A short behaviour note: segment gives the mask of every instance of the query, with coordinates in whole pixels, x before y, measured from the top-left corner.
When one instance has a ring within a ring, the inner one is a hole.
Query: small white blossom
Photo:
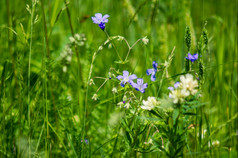
[[[117,105],[121,108],[122,108],[124,104],[125,103],[121,101],[121,103],[120,101]]]
[[[117,40],[120,41],[121,41],[125,38],[124,37],[120,36],[119,35]]]
[[[63,66],[62,70],[64,73],[67,72],[67,66]]]
[[[193,80],[193,76],[190,74],[186,74],[185,76],[181,76],[180,78],[181,84],[181,88],[189,92],[189,96],[190,94],[192,95],[196,94],[198,90],[196,88],[198,87],[198,83],[197,80]]]
[[[184,102],[184,100],[188,95],[189,97],[189,92],[183,89],[176,89],[174,90],[169,93],[169,97],[172,99],[174,104],[180,103]]]
[[[90,86],[95,84],[92,78],[91,80],[90,78],[89,83]]]
[[[112,92],[114,94],[118,93],[118,91],[116,87],[113,87]]]
[[[108,46],[109,50],[110,49],[112,48],[112,44],[110,43]]]
[[[217,147],[220,145],[220,142],[217,140],[212,142],[212,146]]]
[[[130,106],[129,102],[128,104],[127,102],[124,107],[124,108],[128,109]]]
[[[123,97],[123,101],[126,101],[127,100],[127,96],[125,94]]]
[[[97,99],[98,101],[98,95],[96,94],[94,94],[92,98],[92,99],[96,101]]]
[[[148,142],[144,142],[144,144],[153,144],[152,139],[151,138]]]
[[[143,105],[140,107],[145,110],[149,110],[149,111],[153,109],[153,108],[159,104],[159,103],[155,97],[150,97],[150,95],[147,99],[147,101],[143,100]]]
[[[148,40],[147,36],[143,38],[142,41],[145,45],[147,45],[149,41],[149,38]]]
[[[72,56],[70,55],[66,57],[66,60],[70,63],[72,60]]]
[[[75,42],[75,39],[73,37],[69,37],[70,42],[73,43]]]
[[[100,51],[104,48],[102,46],[99,46],[98,51]]]

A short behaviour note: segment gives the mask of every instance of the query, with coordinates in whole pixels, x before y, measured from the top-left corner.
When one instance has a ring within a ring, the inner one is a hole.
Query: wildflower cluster
[[[191,73],[192,67],[190,67],[194,62],[198,60],[199,55],[198,53],[192,54],[188,52],[186,57],[184,59],[188,65],[188,69],[185,74],[180,76],[179,82],[175,82],[173,86],[168,88],[170,92],[164,95],[160,90],[163,84],[163,80],[169,77],[168,69],[172,62],[174,54],[175,46],[165,62],[159,65],[156,61],[152,61],[152,67],[147,69],[145,73],[150,77],[150,85],[159,88],[156,95],[152,95],[148,92],[149,96],[145,100],[145,91],[147,91],[148,85],[146,78],[140,78],[136,75],[126,70],[122,71],[122,74],[114,69],[116,73],[113,76],[110,71],[108,76],[103,83],[92,97],[93,100],[98,100],[97,91],[108,81],[114,80],[119,81],[121,88],[113,87],[111,91],[114,97],[115,102],[120,109],[120,110],[125,109],[125,115],[122,119],[120,125],[124,130],[127,144],[131,149],[136,150],[148,151],[156,147],[161,151],[163,151],[169,157],[178,157],[183,154],[183,149],[186,145],[186,141],[184,138],[188,130],[195,125],[191,124],[190,116],[183,117],[188,113],[191,113],[190,109],[195,109],[197,105],[193,105],[194,101],[197,100],[198,86],[198,82]],[[124,64],[129,62],[128,57],[131,49],[141,40],[145,46],[150,40],[146,37],[138,39],[131,47],[125,37],[119,35],[110,37],[105,30],[104,32],[107,34],[107,40],[98,48],[98,52],[103,50],[103,46],[109,43],[113,45],[112,40],[117,39],[118,42],[124,41],[128,47],[128,52],[124,61],[116,50],[116,52],[121,61],[114,61],[118,64]],[[107,14],[103,16],[98,12],[92,19],[94,23],[98,24],[101,29],[104,30],[109,16]],[[191,34],[189,28],[187,28],[186,42],[189,52],[191,46]],[[150,138],[146,137],[143,143],[138,142],[138,137],[143,133],[151,134],[151,131],[154,131]],[[116,96],[122,97],[120,95],[124,96],[118,101],[116,101]],[[163,73],[159,79],[156,78],[161,74],[156,74],[160,71]],[[160,81],[158,86],[156,86],[156,80]],[[140,118],[147,120],[145,121],[141,121],[137,119]],[[93,62],[96,57],[96,52],[93,58]],[[156,120],[156,122],[152,122],[152,120]],[[135,91],[141,92],[139,94]]]
[[[143,82],[145,81],[141,78],[137,78],[137,76],[135,74],[129,75],[129,72],[127,71],[123,71],[123,75],[120,75],[116,77],[117,79],[121,81],[121,83],[120,83],[122,87],[125,87],[125,84],[128,83],[134,88],[138,91],[141,91],[139,92],[144,93],[146,88],[148,87],[148,84]],[[133,80],[134,80],[137,79],[137,83],[134,82]]]
[[[190,74],[186,74],[184,77],[184,75],[180,77],[180,82],[176,82],[174,85],[174,87],[168,87],[168,88],[171,92],[169,93],[169,97],[172,99],[174,104],[179,104],[184,102],[186,98],[190,96],[191,95],[195,95],[197,92],[198,84],[197,80],[194,80],[192,75]]]
[[[78,34],[78,33],[73,36],[74,37],[69,37],[69,43],[65,45],[64,50],[61,52],[60,57],[59,57],[63,64],[63,69],[62,67],[63,72],[67,72],[68,67],[70,64],[72,60],[73,52],[74,47],[76,46],[80,47],[85,45],[86,39],[85,34]]]

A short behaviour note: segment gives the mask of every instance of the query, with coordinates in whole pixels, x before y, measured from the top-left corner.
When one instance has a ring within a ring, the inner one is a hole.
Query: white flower
[[[124,37],[120,36],[119,35],[117,40],[120,41],[121,41],[125,38]]]
[[[120,101],[122,102],[117,103],[117,104],[121,109],[124,104],[124,102]]]
[[[75,42],[75,39],[73,37],[69,37],[70,42],[73,43]]]
[[[147,36],[143,38],[142,41],[145,45],[147,45],[149,41],[149,38],[148,40]]]
[[[147,99],[147,101],[143,100],[143,105],[140,107],[145,110],[149,110],[149,111],[153,109],[153,108],[159,104],[159,103],[155,97],[150,97],[150,95]]]
[[[212,142],[212,146],[217,147],[220,145],[220,142],[217,140]]]
[[[63,72],[67,72],[67,66],[63,66],[62,70]]]
[[[118,91],[116,87],[113,87],[112,91],[114,95],[115,94],[119,92]]]
[[[94,81],[92,80],[94,79],[90,79],[89,82],[90,87],[91,85],[95,85]]]
[[[104,48],[102,46],[99,46],[98,51],[100,51]]]
[[[189,92],[183,89],[176,89],[174,90],[170,92],[172,93],[169,93],[169,97],[172,99],[174,104],[180,103],[184,102],[184,100],[188,95],[189,97]]]
[[[144,142],[144,144],[153,144],[152,139],[151,138],[148,142]]]
[[[130,106],[129,102],[128,104],[127,102],[124,107],[124,108],[128,109]]]
[[[98,101],[98,95],[96,94],[94,94],[92,98],[92,99],[96,101],[97,99]]]
[[[185,76],[181,76],[180,79],[181,83],[180,81],[181,85],[180,83],[181,88],[189,92],[189,96],[190,94],[192,95],[196,94],[198,90],[196,88],[198,87],[198,83],[197,80],[193,80],[193,76],[190,74],[186,74]]]

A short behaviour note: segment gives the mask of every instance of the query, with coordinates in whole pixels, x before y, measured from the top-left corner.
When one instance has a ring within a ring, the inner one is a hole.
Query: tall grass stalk
[[[30,109],[31,111],[30,101],[31,97],[30,99],[31,92],[30,94],[31,89],[30,91],[31,72],[31,59],[32,51],[32,47],[33,39],[32,41],[33,35],[34,19],[34,14],[35,10],[36,2],[37,1],[33,0],[30,2],[32,3],[31,8],[32,8],[31,13],[31,18],[30,35],[30,39],[29,50],[28,67],[28,82],[27,86],[28,92],[27,102],[28,106],[28,124],[29,128],[28,141],[29,146],[28,147],[28,157],[30,158],[31,156],[31,136],[30,132],[31,126]]]

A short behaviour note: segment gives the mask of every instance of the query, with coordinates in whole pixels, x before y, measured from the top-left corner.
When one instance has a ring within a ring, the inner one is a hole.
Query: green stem
[[[105,29],[104,31],[108,39],[109,41],[110,39],[110,41],[118,56],[120,60],[121,62],[122,60],[122,59],[119,54],[114,44],[109,35],[106,31]]]
[[[30,74],[31,66],[31,62],[32,46],[32,40],[33,32],[34,20],[35,4],[36,4],[34,0],[32,0],[32,4],[31,19],[30,40],[29,54],[28,65],[28,85],[27,83],[28,91],[28,97],[27,101],[28,107],[28,121],[29,130],[30,132],[31,127],[30,129],[31,124],[30,111],[30,84],[31,72]],[[30,133],[29,133],[28,140],[29,146],[28,151],[29,149],[28,153],[28,157],[30,158],[31,152],[31,140]]]

